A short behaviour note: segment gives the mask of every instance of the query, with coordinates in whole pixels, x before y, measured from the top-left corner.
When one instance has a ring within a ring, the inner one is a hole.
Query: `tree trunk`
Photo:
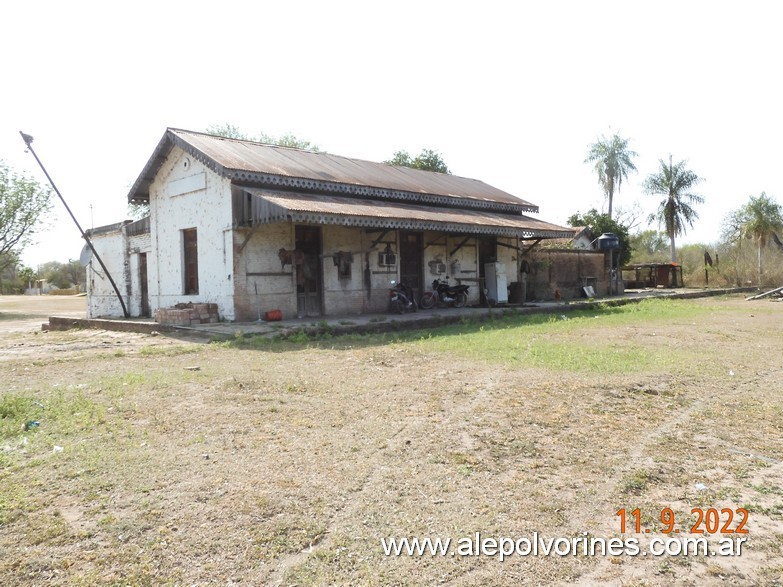
[[[758,245],[758,285],[761,286],[763,278],[763,251],[762,242],[759,238]]]
[[[608,216],[610,220],[612,220],[613,208],[613,191],[614,183],[612,179],[610,179],[607,193],[608,195]]]
[[[676,262],[676,254],[675,239],[675,235],[672,233],[670,236],[670,246],[671,262],[674,263]]]

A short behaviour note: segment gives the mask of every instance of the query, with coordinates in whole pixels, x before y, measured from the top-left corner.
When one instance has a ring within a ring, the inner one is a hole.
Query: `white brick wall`
[[[221,316],[230,320],[234,318],[233,288],[233,270],[231,230],[231,197],[230,182],[214,173],[178,147],[174,147],[150,188],[151,230],[151,245],[156,254],[148,256],[148,271],[151,309],[153,313],[158,309],[185,302],[204,303],[217,303]],[[184,295],[184,276],[182,230],[191,228],[197,229],[199,294]]]

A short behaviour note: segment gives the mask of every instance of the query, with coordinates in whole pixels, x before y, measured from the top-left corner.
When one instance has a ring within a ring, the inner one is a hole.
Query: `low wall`
[[[149,334],[156,332],[173,332],[175,329],[168,325],[144,321],[127,321],[121,320],[74,318],[70,317],[49,317],[49,323],[41,325],[44,330],[62,331],[73,329],[95,329],[128,332],[133,332]]]
[[[597,297],[604,297],[609,293],[608,280],[609,274],[606,264],[606,257],[603,252],[573,249],[534,250],[521,258],[528,264],[526,301],[555,299],[555,292],[559,290],[561,299],[567,300],[585,297],[582,291],[583,285],[593,285]]]

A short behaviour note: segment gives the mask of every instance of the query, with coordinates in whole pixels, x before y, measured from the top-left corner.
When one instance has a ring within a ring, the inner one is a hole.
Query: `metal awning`
[[[243,191],[252,196],[244,204],[242,222],[252,225],[287,221],[384,229],[429,230],[457,233],[525,238],[563,238],[573,236],[573,229],[555,225],[520,214],[508,214],[470,209],[451,208],[346,197],[320,195],[242,187]]]

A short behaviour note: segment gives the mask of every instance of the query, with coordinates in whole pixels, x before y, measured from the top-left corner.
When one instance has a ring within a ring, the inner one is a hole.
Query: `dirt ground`
[[[307,343],[206,343],[202,340],[99,331],[40,332],[39,306],[24,307],[0,300],[0,585],[754,585],[782,585],[783,566],[783,304],[734,297],[674,302],[540,324],[467,324],[441,333],[324,339]],[[693,508],[734,520],[708,540],[747,538],[740,556],[511,555],[501,562],[497,556],[454,554],[385,556],[380,540],[392,537],[489,538],[637,539],[645,552],[654,538],[692,536]],[[660,532],[664,508],[670,508],[680,534]],[[628,528],[621,534],[619,509],[627,510]],[[632,511],[638,508],[642,533],[635,534]],[[748,535],[736,533],[746,509]]]
[[[86,296],[57,296],[53,295],[31,296],[16,295],[18,296],[0,296],[0,331],[9,332],[28,331],[36,328],[40,329],[41,324],[47,323],[50,316],[58,316],[86,318]]]

